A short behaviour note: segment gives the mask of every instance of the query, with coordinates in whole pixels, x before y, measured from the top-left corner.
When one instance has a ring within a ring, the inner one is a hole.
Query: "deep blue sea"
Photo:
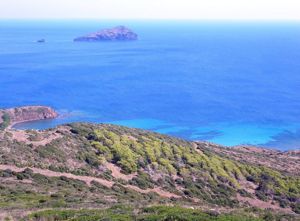
[[[0,23],[0,108],[28,105],[48,105],[54,107],[61,114],[60,118],[52,121],[34,122],[17,125],[17,128],[32,128],[43,129],[67,122],[82,121],[111,123],[150,130],[194,140],[205,140],[230,146],[241,144],[260,145],[283,150],[300,148],[300,23],[233,22],[159,21],[2,21]],[[94,43],[72,42],[73,38],[104,28],[117,25],[126,25],[139,34],[139,40],[135,42],[102,42]],[[44,37],[47,43],[41,44],[35,42]]]

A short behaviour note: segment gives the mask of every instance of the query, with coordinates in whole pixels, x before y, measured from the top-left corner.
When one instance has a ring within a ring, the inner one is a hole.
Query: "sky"
[[[193,19],[198,20],[209,19],[248,20],[300,20],[300,0],[0,0],[0,19]]]

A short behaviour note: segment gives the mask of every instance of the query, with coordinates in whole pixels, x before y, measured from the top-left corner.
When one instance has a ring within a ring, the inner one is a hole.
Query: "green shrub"
[[[3,113],[2,118],[2,123],[0,123],[0,130],[4,130],[5,128],[9,126],[10,122],[10,117],[7,113]]]

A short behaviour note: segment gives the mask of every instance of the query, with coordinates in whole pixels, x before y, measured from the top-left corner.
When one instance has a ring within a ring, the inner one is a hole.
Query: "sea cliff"
[[[58,115],[56,111],[49,107],[45,106],[26,106],[22,107],[19,107],[7,109],[0,109],[0,129],[3,129],[7,127],[12,126],[15,124],[30,121],[42,120],[49,119],[53,119],[57,117]]]

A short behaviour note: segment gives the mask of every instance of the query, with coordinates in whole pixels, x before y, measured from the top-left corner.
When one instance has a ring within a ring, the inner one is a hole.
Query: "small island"
[[[128,28],[124,26],[118,26],[113,28],[100,30],[100,31],[83,36],[79,37],[74,39],[75,42],[88,42],[107,41],[133,41],[138,39],[138,35]]]
[[[19,123],[31,121],[50,119],[53,119],[59,116],[58,115],[52,108],[44,106],[23,106],[25,107],[21,107],[6,109],[0,109],[0,131],[2,128],[2,130],[8,127],[11,127],[16,124]]]
[[[46,40],[44,39],[40,39],[35,42],[39,43],[46,43]]]

